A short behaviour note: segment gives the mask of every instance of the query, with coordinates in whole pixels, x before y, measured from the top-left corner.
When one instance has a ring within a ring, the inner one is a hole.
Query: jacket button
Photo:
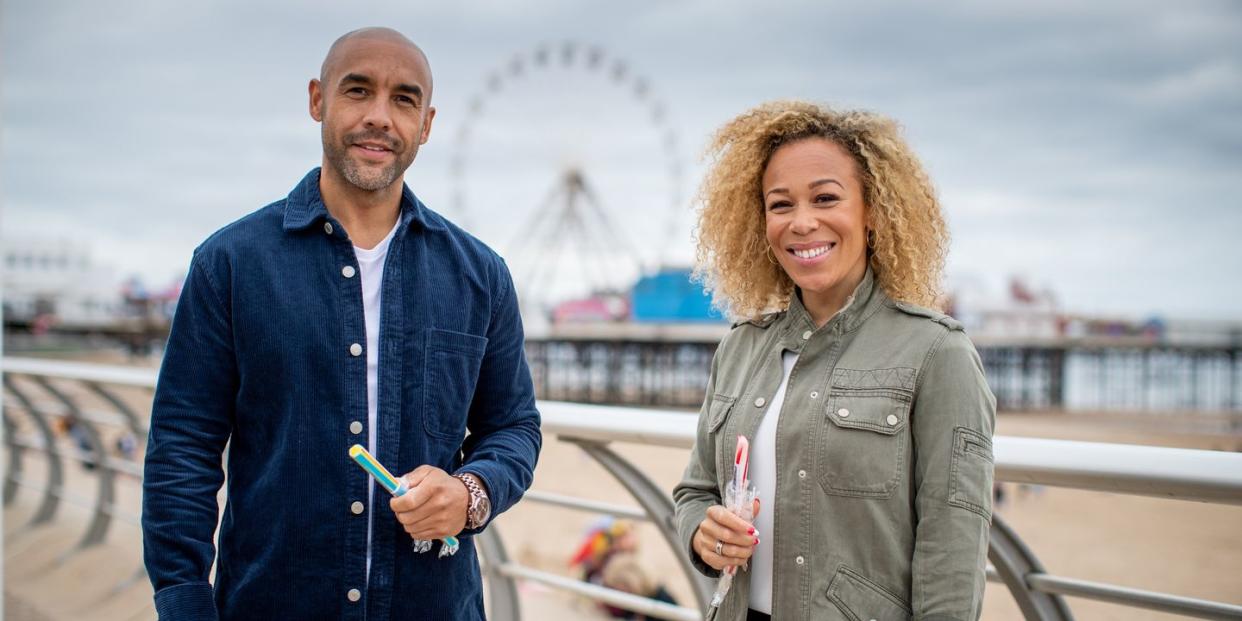
[[[812,391],[810,394],[810,398],[813,399],[817,399],[819,395],[818,391]]]
[[[814,332],[807,330],[802,333],[802,339],[805,340],[809,340]]]
[[[356,274],[355,268],[349,265],[347,265],[342,268],[342,275],[346,278],[351,278]]]
[[[891,426],[895,426],[899,420],[897,416],[891,414],[886,418],[887,423]]]
[[[760,397],[756,399],[754,403],[755,407],[763,407],[766,402],[766,400],[762,397]]]
[[[842,408],[837,411],[838,416],[845,418],[849,416],[850,414],[849,410],[845,408]]]
[[[805,479],[807,475],[806,471],[804,470],[799,470],[798,473],[798,477],[801,479]]]
[[[360,515],[364,512],[365,508],[362,502],[358,501],[354,501],[351,505],[350,511],[355,515]]]
[[[349,424],[349,429],[352,434],[356,435],[361,433],[363,429],[363,424],[359,421],[354,421]]]
[[[333,234],[333,225],[329,222],[325,222],[323,228],[325,233],[329,235]]]
[[[797,565],[803,565],[805,561],[803,556],[800,555],[796,557],[795,561]]]
[[[357,588],[351,589],[347,592],[347,597],[350,602],[358,602],[361,598],[361,593]]]
[[[357,343],[352,343],[349,349],[351,355],[355,357],[362,355],[363,350],[362,346]]]

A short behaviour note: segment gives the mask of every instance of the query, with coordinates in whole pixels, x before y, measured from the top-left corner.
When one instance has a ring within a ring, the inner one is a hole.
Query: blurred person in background
[[[993,480],[992,440],[995,406],[978,354],[958,322],[934,309],[949,238],[932,184],[893,120],[864,111],[839,111],[804,102],[772,102],[746,112],[719,129],[710,147],[716,158],[702,186],[698,233],[698,271],[725,310],[739,321],[721,343],[714,360],[691,459],[674,493],[680,535],[695,566],[710,577],[737,566],[733,587],[720,607],[707,612],[714,619],[882,619],[975,620],[981,613]],[[750,474],[764,504],[752,525],[721,506],[722,491],[732,476],[736,436],[750,439]]]

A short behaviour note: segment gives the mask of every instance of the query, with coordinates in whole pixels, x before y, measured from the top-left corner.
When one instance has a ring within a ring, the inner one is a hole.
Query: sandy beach
[[[1050,572],[1064,576],[1242,604],[1242,508],[1051,488],[1038,489],[1007,484],[1004,504],[996,510],[1021,536]],[[149,582],[137,574],[142,559],[139,528],[118,518],[103,545],[69,555],[85,528],[90,513],[72,498],[93,499],[96,479],[74,463],[66,468],[68,497],[52,523],[31,527],[25,525],[39,497],[32,489],[18,489],[15,502],[4,510],[5,618],[19,620],[83,619],[132,620],[154,618]],[[998,434],[1242,451],[1242,436],[1217,418],[1200,416],[1020,414],[1005,413],[998,420]],[[574,577],[567,563],[597,515],[526,501],[495,521],[511,557],[527,566]],[[636,506],[623,488],[577,447],[548,436],[535,479],[536,490]],[[604,618],[591,603],[535,584],[521,584],[523,618],[547,620]],[[651,524],[639,524],[640,557],[646,570],[664,582],[683,605],[692,603],[688,586],[671,551]],[[683,450],[616,444],[619,453],[642,467],[664,490],[672,490],[688,457]],[[1121,620],[1166,619],[1173,616],[1071,598],[1070,605],[1078,619]],[[1005,621],[1022,618],[1003,586],[989,584],[983,619]],[[138,481],[124,478],[118,482],[117,505],[136,515],[141,500]],[[27,476],[38,479],[45,470],[41,457],[29,454],[24,457]]]

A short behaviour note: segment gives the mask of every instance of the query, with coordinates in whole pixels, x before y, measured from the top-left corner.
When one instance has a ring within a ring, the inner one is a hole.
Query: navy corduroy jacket
[[[346,619],[483,619],[480,573],[470,531],[461,534],[461,551],[450,557],[416,553],[377,486],[370,576],[366,572],[368,511],[355,516],[351,503],[366,500],[372,481],[348,456],[349,446],[367,441],[366,355],[353,345],[366,345],[361,287],[352,242],[324,207],[316,168],[286,197],[216,232],[195,251],[174,319],[155,396],[146,455],[142,520],[145,558],[160,619]],[[378,460],[399,475],[426,463],[451,472],[472,472],[486,484],[496,516],[517,502],[532,480],[541,438],[515,291],[505,263],[485,245],[424,206],[406,186],[403,191],[399,230],[392,240],[383,273],[378,386]],[[227,469],[227,502],[221,516],[216,499]],[[214,590],[209,580],[213,560],[217,563]],[[218,556],[213,540],[219,515]]]

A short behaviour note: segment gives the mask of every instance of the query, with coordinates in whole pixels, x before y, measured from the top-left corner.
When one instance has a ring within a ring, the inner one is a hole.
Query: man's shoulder
[[[196,256],[211,257],[230,256],[246,249],[275,242],[281,234],[284,210],[286,199],[282,198],[237,219],[218,229],[206,238],[194,251]]]
[[[433,234],[439,235],[451,248],[458,251],[470,264],[503,267],[505,262],[500,254],[473,234],[443,215],[428,207],[420,201],[419,206],[428,231]]]

